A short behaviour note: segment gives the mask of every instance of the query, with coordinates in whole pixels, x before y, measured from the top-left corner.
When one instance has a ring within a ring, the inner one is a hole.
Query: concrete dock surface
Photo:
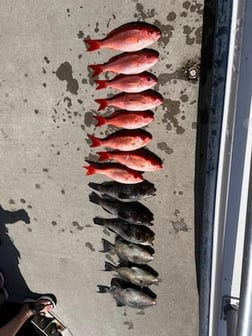
[[[0,36],[1,52],[0,75],[0,207],[0,252],[0,269],[4,272],[11,300],[20,300],[33,293],[55,293],[58,303],[55,311],[69,327],[74,335],[105,336],[124,335],[197,336],[198,313],[194,251],[194,174],[198,81],[189,81],[185,74],[187,64],[199,64],[200,59],[203,1],[144,1],[124,0],[98,1],[0,0]],[[155,110],[155,120],[145,128],[154,138],[147,147],[163,160],[163,170],[145,173],[143,177],[155,184],[157,195],[143,202],[154,214],[154,259],[150,264],[159,274],[160,282],[150,288],[157,296],[157,305],[143,311],[117,306],[111,295],[97,293],[97,285],[109,285],[114,272],[103,272],[105,259],[117,264],[117,256],[98,252],[102,249],[101,239],[105,238],[113,243],[115,235],[92,223],[94,216],[110,217],[101,207],[89,202],[89,182],[102,182],[108,179],[100,175],[86,176],[83,167],[86,158],[93,158],[97,148],[91,149],[87,133],[103,137],[112,132],[113,128],[104,126],[96,129],[93,114],[102,114],[94,100],[116,92],[112,90],[96,90],[88,64],[105,62],[119,52],[105,49],[88,53],[82,39],[89,37],[95,39],[103,38],[108,32],[124,23],[140,20],[153,24],[160,28],[163,34],[161,39],[149,47],[160,51],[160,60],[151,70],[158,78],[158,84],[153,88],[164,96],[165,102]]]

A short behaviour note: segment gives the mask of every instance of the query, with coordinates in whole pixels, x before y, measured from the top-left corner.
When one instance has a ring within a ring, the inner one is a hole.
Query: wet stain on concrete
[[[51,221],[52,226],[56,226],[57,224],[57,222],[55,221]]]
[[[90,111],[92,112],[86,112],[84,118],[84,122],[87,127],[89,127],[96,124],[95,119],[94,120],[93,115],[95,111]]]
[[[80,30],[77,35],[77,36],[79,39],[83,39],[84,38],[84,34],[83,31]]]
[[[154,8],[152,9],[145,9],[143,4],[139,3],[136,3],[136,9],[137,13],[135,13],[134,17],[140,19],[138,20],[143,20],[143,21],[150,18],[153,18],[157,13]]]
[[[197,44],[201,44],[202,38],[202,26],[198,28],[197,28],[195,32],[195,40]]]
[[[71,108],[72,105],[72,101],[70,97],[64,97],[63,101],[66,102],[67,102],[67,107],[70,108]]]
[[[127,328],[129,329],[134,329],[134,326],[132,321],[124,321],[123,324],[129,327]]]
[[[77,80],[73,78],[73,72],[72,67],[70,63],[66,61],[59,66],[55,73],[58,78],[62,81],[66,81],[67,82],[67,86],[66,90],[72,93],[73,94],[77,95],[79,87],[78,81]]]
[[[85,245],[86,247],[90,249],[91,252],[94,252],[95,250],[95,249],[91,243],[90,242],[86,242]]]
[[[50,169],[44,168],[43,167],[43,172],[48,172],[49,170]]]
[[[173,228],[176,234],[177,233],[181,231],[188,232],[190,230],[187,225],[184,221],[184,218],[180,217],[180,212],[177,208],[174,212],[175,217],[176,219],[174,221],[170,220],[170,221],[172,224]]]
[[[170,12],[167,17],[167,20],[170,21],[174,21],[176,18],[176,13],[174,12]]]
[[[29,232],[32,232],[32,229],[31,228],[27,228],[28,233]]]
[[[84,227],[80,225],[77,221],[73,221],[72,224],[73,226],[77,228],[78,231],[79,229],[81,232],[84,228]]]
[[[158,40],[158,44],[162,47],[165,48],[166,46],[169,42],[173,35],[174,27],[172,25],[168,24],[161,24],[159,21],[155,20],[154,23],[154,25],[158,27],[162,32],[162,37]]]
[[[48,65],[50,62],[50,61],[46,55],[44,58],[44,60]]]
[[[183,33],[185,34],[186,38],[186,44],[189,45],[193,45],[195,40],[195,38],[190,36],[195,29],[195,27],[191,27],[187,25],[186,25],[184,26],[183,27]]]
[[[186,8],[184,9],[188,10],[190,6],[190,2],[189,1],[185,1],[182,6],[184,7],[182,8]]]
[[[96,28],[94,30],[97,34],[99,31],[99,24],[100,23],[96,22]]]
[[[22,199],[20,199],[20,202],[24,204],[26,203],[26,200]]]
[[[157,148],[163,151],[168,154],[168,155],[173,153],[173,149],[169,147],[166,143],[167,142],[161,142],[157,144]]]
[[[160,88],[158,87],[164,85],[168,82],[177,79],[182,80],[180,79],[185,80],[185,78],[183,74],[182,69],[179,69],[171,73],[163,73],[158,76],[158,82],[156,86],[158,90]]]
[[[145,314],[144,310],[142,310],[136,313],[138,315],[145,315]]]
[[[14,205],[16,204],[14,200],[13,199],[9,199],[9,204]]]
[[[35,188],[37,189],[41,189],[41,185],[39,184],[35,184]]]
[[[166,99],[165,102],[165,104],[163,104],[163,109],[165,112],[163,115],[162,122],[165,123],[166,123],[166,128],[168,131],[172,130],[172,126],[176,129],[176,133],[180,135],[184,133],[185,131],[185,129],[181,126],[179,125],[178,120],[176,116],[181,112],[180,109],[180,101],[174,101],[170,99]]]
[[[197,122],[192,122],[192,129],[197,129]]]
[[[183,103],[188,101],[189,99],[188,95],[184,94],[183,93],[180,97],[180,99]]]
[[[34,112],[35,114],[39,114],[39,110],[37,109],[35,109]]]

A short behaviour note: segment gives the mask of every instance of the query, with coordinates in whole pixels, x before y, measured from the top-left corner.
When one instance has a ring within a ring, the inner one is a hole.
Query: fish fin
[[[99,191],[99,186],[101,186],[97,183],[92,182],[88,183],[88,186],[93,189]]]
[[[103,250],[99,251],[100,252],[108,252],[114,249],[114,245],[105,239],[103,237],[102,240],[101,239],[103,246]]]
[[[103,220],[103,218],[99,217],[95,217],[94,216],[93,221],[95,224],[103,226],[104,225]]]
[[[106,80],[97,80],[95,81],[97,85],[96,90],[98,90],[103,89],[108,87],[107,82]]]
[[[104,193],[102,193],[102,196],[103,200],[108,201],[118,201],[116,198]]]
[[[100,99],[95,99],[95,103],[96,102],[100,105],[98,109],[98,111],[105,109],[108,105],[108,103],[107,99],[102,98]]]
[[[106,124],[106,118],[105,118],[102,116],[92,116],[97,120],[97,124],[94,126],[98,127],[103,125]]]
[[[100,205],[100,203],[101,199],[99,195],[94,192],[93,191],[90,195],[89,193],[89,201],[96,204]]]
[[[117,307],[121,307],[126,305],[120,301],[116,299],[115,299]]]
[[[90,175],[96,174],[96,168],[90,165],[88,166],[83,166],[83,168],[87,169],[86,174],[87,176]]]
[[[100,49],[100,41],[98,40],[86,39],[85,38],[84,43],[88,44],[87,52],[88,51],[93,51],[99,49]]]
[[[92,64],[87,66],[93,70],[93,72],[92,77],[96,77],[97,76],[103,72],[103,68],[102,65],[96,64]]]
[[[116,270],[116,266],[115,266],[107,261],[105,261],[105,267],[104,271],[112,271]]]
[[[96,147],[101,146],[101,140],[97,138],[93,135],[89,134],[87,134],[89,138],[92,142],[93,143],[89,146],[92,147]]]
[[[103,152],[99,152],[95,153],[100,156],[99,157],[98,161],[103,161],[111,159],[109,157],[109,153],[105,151],[101,151]]]
[[[98,289],[97,293],[105,293],[109,292],[109,287],[107,286],[101,285],[97,285]]]

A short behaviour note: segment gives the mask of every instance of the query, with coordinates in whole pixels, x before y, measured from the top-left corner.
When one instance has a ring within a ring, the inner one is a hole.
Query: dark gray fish
[[[152,221],[154,219],[153,214],[149,209],[142,204],[138,202],[134,202],[126,203],[115,200],[106,200],[102,198],[93,191],[89,196],[89,200],[94,203],[99,205],[105,210],[110,213],[115,215],[133,224],[139,225],[153,225]]]
[[[153,242],[155,234],[153,231],[144,225],[137,225],[131,224],[119,218],[112,218],[108,219],[99,217],[94,217],[93,220],[95,224],[101,225],[109,229],[117,234],[125,240],[130,242],[133,243],[144,245],[153,245]]]
[[[104,239],[102,239],[103,249],[103,250],[99,252],[106,252],[115,251],[120,261],[127,261],[138,264],[144,264],[149,262],[153,260],[154,259],[153,255],[154,251],[151,247],[147,246],[138,245],[133,243],[127,243],[127,242],[117,238],[115,241],[115,245]]]
[[[117,272],[120,277],[124,280],[128,281],[133,284],[142,287],[149,286],[155,283],[158,283],[159,280],[156,271],[155,274],[154,274],[148,271],[137,265],[128,266],[120,265],[116,266],[106,261],[105,264],[105,271],[113,271]]]
[[[125,282],[125,285],[121,285],[121,282],[117,281],[117,279],[112,279],[111,286],[98,285],[98,293],[110,293],[116,301],[117,306],[121,307],[122,306],[126,306],[138,309],[144,309],[148,307],[153,306],[157,304],[156,298],[151,295],[146,291],[142,289],[136,287],[132,287]]]
[[[145,199],[156,195],[156,190],[155,185],[145,179],[144,181],[136,184],[125,184],[114,181],[107,181],[100,184],[92,182],[88,184],[90,188],[100,192],[102,195],[106,195],[124,202],[130,202]]]

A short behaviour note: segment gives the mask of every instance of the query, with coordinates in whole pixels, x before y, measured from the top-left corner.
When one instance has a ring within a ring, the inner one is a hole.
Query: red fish
[[[153,171],[160,170],[162,167],[162,160],[156,155],[152,152],[146,149],[142,148],[134,151],[124,152],[116,150],[117,151],[105,152],[98,152],[96,153],[100,156],[98,161],[113,160],[114,160],[132,169],[140,171]]]
[[[105,146],[113,149],[117,149],[123,151],[129,151],[134,150],[140,148],[144,146],[151,141],[152,137],[152,135],[146,131],[141,129],[136,129],[138,130],[120,130],[102,139],[98,138],[93,135],[88,134],[88,136],[92,141],[91,147]]]
[[[117,55],[109,59],[109,61],[103,64],[92,64],[88,66],[94,71],[92,77],[97,76],[104,72],[111,72],[121,74],[138,74],[149,69],[155,64],[156,64],[159,58],[159,54],[156,50],[148,49],[144,49],[142,50],[128,53],[128,52]]]
[[[135,51],[140,50],[148,46],[158,40],[161,36],[161,31],[156,27],[150,24],[142,22],[131,22],[123,25],[115,29],[108,34],[105,38],[100,40],[96,40],[88,39],[84,40],[89,46],[87,51],[91,51],[99,49],[106,48],[124,51]]]
[[[154,86],[157,82],[157,77],[152,74],[148,72],[142,72],[144,73],[129,75],[119,75],[114,78],[111,80],[97,80],[96,82],[98,85],[96,89],[99,90],[99,89],[108,88],[116,89],[120,91],[129,92],[141,92],[145,90],[149,89]]]
[[[122,92],[110,98],[104,98],[94,100],[100,105],[98,111],[104,109],[109,106],[113,106],[115,107],[132,111],[142,111],[156,107],[162,103],[163,99],[162,95],[157,92],[153,90],[147,90],[140,93],[126,93]]]
[[[83,166],[83,168],[87,169],[86,175],[101,174],[102,174],[120,183],[128,184],[132,184],[139,183],[143,181],[142,173],[135,171],[117,163],[102,164],[94,163],[96,162],[87,161],[89,164],[89,166]]]
[[[109,117],[98,116],[94,116],[94,118],[98,121],[96,125],[96,127],[106,124],[112,125],[117,127],[121,127],[127,129],[133,129],[140,128],[147,125],[148,124],[154,119],[154,113],[150,110],[133,112],[124,110],[114,111]]]

